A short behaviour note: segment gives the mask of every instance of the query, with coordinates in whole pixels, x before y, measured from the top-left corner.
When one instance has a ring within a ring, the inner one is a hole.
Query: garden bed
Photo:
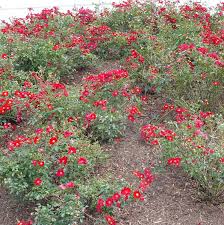
[[[73,12],[61,13],[57,7],[34,14],[31,9],[26,19],[15,19],[9,23],[4,23],[0,35],[0,167],[1,195],[0,220],[5,225],[100,225],[138,225],[158,224],[177,225],[222,225],[224,220],[224,120],[223,95],[224,81],[223,76],[224,60],[223,56],[224,32],[222,28],[224,4],[220,5],[212,12],[199,3],[191,3],[179,6],[174,3],[158,4],[130,0],[121,4],[114,4],[111,11],[105,10],[100,14],[88,9],[80,9]]]

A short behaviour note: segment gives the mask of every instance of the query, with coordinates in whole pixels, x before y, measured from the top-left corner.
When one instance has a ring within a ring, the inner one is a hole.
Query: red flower
[[[14,147],[20,147],[22,145],[22,141],[17,139],[17,141],[16,139],[13,143]]]
[[[141,101],[143,102],[147,102],[148,98],[147,96],[141,96]]]
[[[105,203],[107,207],[111,207],[113,203],[113,199],[109,197],[109,198],[106,199]]]
[[[222,158],[220,158],[220,162],[224,164],[224,157]]]
[[[197,51],[204,55],[208,53],[208,49],[204,47],[200,47],[196,49],[198,50]]]
[[[83,157],[80,157],[78,160],[78,164],[80,165],[84,165],[88,163],[87,159]]]
[[[44,161],[38,161],[38,165],[41,167],[45,166],[44,165]]]
[[[141,115],[141,113],[137,107],[136,106],[132,106],[129,110],[130,115],[135,115],[136,114]]]
[[[177,166],[175,167],[180,166],[181,158],[179,157],[175,157],[177,158],[172,158],[168,159],[168,164],[170,165],[174,165]]]
[[[114,97],[118,96],[119,92],[116,90],[115,89],[112,93],[113,98]]]
[[[125,187],[121,190],[121,194],[125,196],[126,197],[128,197],[131,193],[131,189],[127,187]]]
[[[37,166],[37,160],[32,160],[32,164],[35,166]]]
[[[131,49],[131,53],[133,58],[137,58],[139,54],[138,53],[137,51],[133,49],[132,51]]]
[[[33,140],[35,145],[36,144],[40,141],[41,138],[37,136],[36,137],[35,136]]]
[[[143,56],[139,55],[139,59],[137,60],[141,63],[144,63],[145,60]]]
[[[166,136],[166,139],[171,142],[173,141],[173,137],[171,136]]]
[[[47,104],[48,109],[51,110],[53,109],[53,106],[51,104]]]
[[[74,133],[69,131],[65,131],[63,134],[65,138],[67,138],[73,135]]]
[[[71,188],[73,188],[75,186],[74,182],[71,181],[69,182],[66,184],[65,183],[66,187]]]
[[[68,149],[68,154],[73,154],[74,153],[75,154],[77,149],[74,147],[70,146]]]
[[[204,122],[202,120],[198,119],[196,119],[194,123],[195,127],[200,129],[204,124]]]
[[[49,133],[53,131],[53,126],[52,125],[48,125],[47,129],[46,127],[46,132]]]
[[[224,62],[220,61],[221,60],[216,60],[215,63],[217,66],[224,67]]]
[[[54,144],[58,141],[58,138],[57,137],[53,137],[49,140],[49,144],[53,145]]]
[[[217,60],[219,60],[219,57],[217,53],[213,52],[206,55],[209,56],[207,57]]]
[[[82,95],[86,97],[89,95],[89,91],[87,90],[86,90],[82,92]]]
[[[185,50],[193,49],[195,47],[194,44],[188,44],[190,45],[186,44],[182,44],[178,46],[178,49],[181,51],[187,51]]]
[[[8,91],[3,91],[1,95],[5,97],[8,96],[9,92],[8,94]]]
[[[100,199],[99,197],[96,207],[97,212],[100,212],[98,213],[102,212],[102,207],[104,207],[104,201],[101,197]]]
[[[73,117],[70,117],[66,120],[69,122],[73,122],[74,121]]]
[[[108,224],[111,225],[116,225],[116,222],[113,217],[109,215],[105,215],[105,218]]]
[[[63,164],[66,165],[68,160],[68,157],[66,156],[62,156],[64,157],[59,158],[58,162],[59,160],[59,164]]]
[[[8,55],[5,53],[4,52],[1,56],[2,59],[7,59]]]
[[[212,85],[215,86],[219,86],[220,84],[220,82],[219,81],[216,81],[212,82]]]
[[[42,184],[42,180],[40,178],[36,178],[34,181],[34,183],[36,186],[40,186]]]
[[[121,203],[119,202],[117,202],[116,206],[119,208],[121,208]]]
[[[163,107],[163,110],[168,110],[169,109],[169,105],[167,104],[166,103]]]
[[[68,188],[74,188],[75,186],[74,182],[70,181],[72,182],[67,182],[69,183],[59,185],[59,188],[63,190],[64,190]]]
[[[32,225],[33,224],[31,220],[28,221],[22,220],[18,222],[17,225]]]
[[[129,114],[128,117],[128,121],[129,119],[132,123],[133,122],[135,121],[135,117],[133,115]]]
[[[150,143],[153,145],[158,145],[159,143],[160,142],[156,139],[152,140]]]
[[[58,44],[54,45],[55,46],[51,49],[55,51],[56,51],[60,49],[60,45]]]
[[[120,198],[121,197],[119,193],[115,193],[112,197],[113,201],[117,202]]]
[[[135,199],[139,199],[141,197],[141,193],[137,190],[135,192],[134,190],[133,196]]]
[[[57,173],[56,171],[56,176],[59,177],[63,177],[64,175],[64,171],[61,167],[61,169],[58,169]]]
[[[86,114],[85,118],[86,118],[87,121],[91,121],[96,119],[96,115],[93,111],[92,113]]]

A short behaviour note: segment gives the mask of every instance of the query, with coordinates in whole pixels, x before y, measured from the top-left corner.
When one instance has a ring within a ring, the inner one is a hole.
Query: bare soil
[[[14,198],[9,194],[5,188],[0,187],[0,225],[16,225],[20,219],[29,219],[31,211],[31,207],[27,204],[20,202]]]

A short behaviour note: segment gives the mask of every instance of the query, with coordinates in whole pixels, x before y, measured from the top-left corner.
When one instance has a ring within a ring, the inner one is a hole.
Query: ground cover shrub
[[[215,114],[211,112],[205,112],[195,113],[191,112],[185,108],[178,107],[171,109],[167,108],[166,110],[175,110],[175,114],[176,121],[170,121],[165,126],[148,124],[141,128],[141,135],[144,140],[158,146],[162,149],[163,161],[165,165],[172,165],[178,167],[182,167],[185,172],[197,182],[199,189],[199,196],[204,199],[214,201],[212,202],[222,201],[220,197],[223,195],[224,189],[223,172],[224,174],[223,159],[224,154],[223,149],[223,120],[222,115]]]
[[[96,54],[104,59],[123,59],[128,57],[130,50],[134,48],[138,48],[141,44],[138,43],[138,40],[144,44],[145,38],[141,37],[145,32],[145,30],[149,30],[153,29],[154,23],[154,13],[153,4],[140,3],[136,1],[128,1],[120,4],[113,4],[113,9],[109,12],[106,8],[100,15],[95,22],[98,26],[108,28],[107,37],[104,42],[99,42],[95,51]]]
[[[1,95],[0,100],[0,126],[4,123],[10,122],[11,123],[16,124],[22,121],[22,112],[27,115],[27,110],[29,110],[29,101],[32,97],[33,92],[37,89],[35,85],[34,85],[28,80],[32,80],[26,78],[30,76],[28,73],[21,72],[17,72],[3,69],[5,70],[4,71],[1,75],[0,86]]]
[[[108,186],[108,190],[111,188],[105,178],[94,178],[97,167],[101,165],[105,160],[106,156],[100,148],[98,144],[93,144],[82,135],[77,128],[73,126],[65,120],[63,129],[59,130],[51,124],[45,127],[38,127],[32,135],[19,135],[8,142],[6,150],[1,152],[1,169],[0,176],[2,181],[9,190],[9,191],[23,199],[31,201],[37,204],[37,210],[35,214],[35,224],[72,224],[83,219],[84,215],[84,211],[86,207],[93,207],[97,204],[93,202],[96,197],[98,189],[108,191],[102,187]],[[81,191],[85,191],[84,187],[88,189],[88,195]]]
[[[149,168],[146,168],[142,171],[133,171],[134,176],[138,178],[138,180],[134,186],[136,186],[136,189],[133,189],[133,187],[127,186],[124,187],[118,191],[114,192],[111,196],[105,195],[101,195],[99,199],[98,200],[96,208],[97,212],[101,214],[104,213],[105,215],[105,219],[109,225],[113,225],[117,224],[115,218],[111,216],[113,211],[114,207],[118,207],[119,208],[123,207],[129,203],[137,200],[144,201],[144,193],[149,187],[153,181],[154,177],[151,172]]]
[[[208,9],[197,3],[190,5],[184,5],[178,8],[172,4],[164,6],[153,6],[153,13],[157,28],[157,32],[153,34],[151,27],[145,27],[144,32],[132,45],[133,49],[130,49],[129,54],[124,63],[134,82],[143,87],[146,91],[150,90],[164,93],[175,99],[190,100],[200,104],[206,110],[214,110],[221,107],[221,98],[223,79],[222,75],[223,71],[223,40],[222,29],[216,25],[222,23],[223,14],[211,14]]]
[[[99,75],[92,75],[85,77],[84,81],[85,81],[83,88],[81,91],[80,99],[83,103],[82,112],[85,108],[85,117],[86,119],[85,124],[87,131],[91,134],[93,138],[103,141],[111,141],[117,138],[122,136],[125,128],[126,119],[134,121],[136,115],[140,114],[138,107],[133,107],[131,113],[129,112],[132,105],[136,105],[140,107],[141,103],[139,96],[141,92],[134,89],[130,84],[129,76],[127,71],[122,69],[117,70],[113,70],[98,74]]]
[[[126,39],[127,39],[125,34],[123,33],[114,32],[110,30],[104,39],[102,41],[102,35],[100,41],[98,41],[97,45],[93,53],[97,55],[99,57],[105,60],[118,60],[128,55],[128,47]]]
[[[114,3],[113,5],[113,9],[110,11],[106,10],[102,13],[100,18],[101,22],[105,24],[110,27],[113,31],[117,31],[126,33],[129,32],[134,31],[138,32],[144,30],[146,26],[150,26],[150,22],[152,18],[152,14],[153,8],[156,6],[152,3],[150,3],[135,1],[130,0],[132,1],[125,1],[119,4]]]
[[[29,125],[29,121],[32,120],[32,124],[35,124],[35,120],[36,121],[44,120],[42,122],[50,118],[50,116],[59,111],[60,107],[60,103],[56,104],[58,101],[64,97],[68,96],[68,92],[64,84],[49,82],[45,82],[40,78],[41,76],[35,72],[29,73],[14,73],[11,79],[7,81],[7,75],[2,75],[3,79],[1,81],[2,86],[1,101],[1,112],[0,118],[1,123],[7,122],[21,123],[19,122],[26,121]],[[18,75],[21,81],[18,83]],[[26,79],[28,75],[29,79],[27,81]]]
[[[45,71],[46,79],[54,79],[68,74],[80,69],[85,68],[92,64],[95,57],[91,54],[91,50],[88,45],[89,45],[84,36],[85,24],[83,24],[81,14],[82,16],[82,11],[74,12],[60,13],[57,8],[52,8],[54,9],[44,10],[38,14],[33,14],[31,10],[25,19],[16,19],[10,23],[5,22],[5,27],[2,28],[1,43],[2,48],[1,51],[2,56],[5,60],[10,59],[13,69],[20,71],[38,71],[41,69]]]
[[[1,120],[3,128],[5,123],[14,121],[15,124],[25,122],[29,125],[44,124],[50,121],[55,121],[60,128],[61,120],[70,118],[73,123],[83,129],[92,139],[104,141],[111,141],[116,138],[121,137],[125,129],[125,122],[127,118],[133,121],[135,120],[135,115],[140,115],[139,107],[141,106],[141,100],[140,95],[141,91],[138,87],[132,88],[127,71],[121,69],[109,71],[96,75],[87,76],[83,82],[83,87],[70,87],[57,82],[44,81],[38,73],[32,72],[33,83],[24,80],[23,86],[19,88],[18,82],[17,85],[18,89],[14,90],[4,90],[2,93],[2,111]],[[132,105],[137,105],[132,109]],[[8,107],[8,111],[4,109]],[[14,86],[9,87],[14,89]],[[10,102],[9,106],[7,102]]]

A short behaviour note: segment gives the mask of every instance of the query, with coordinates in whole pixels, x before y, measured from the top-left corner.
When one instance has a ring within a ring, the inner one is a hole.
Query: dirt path
[[[0,187],[0,225],[16,225],[19,219],[24,219],[29,218],[31,212],[29,206],[18,201],[13,198],[4,188]]]

